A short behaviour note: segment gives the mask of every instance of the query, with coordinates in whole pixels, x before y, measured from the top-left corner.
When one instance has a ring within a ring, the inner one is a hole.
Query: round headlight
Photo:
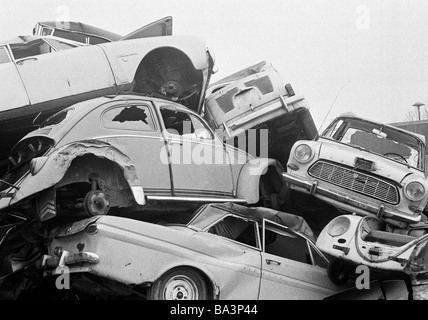
[[[297,146],[295,150],[295,157],[298,162],[305,163],[310,161],[312,157],[312,150],[309,146],[305,144],[300,144],[302,145]]]
[[[406,197],[410,200],[414,201],[418,201],[422,200],[425,194],[425,188],[420,182],[414,181],[409,183],[405,186],[405,191],[404,193]]]
[[[351,222],[350,221],[347,217],[343,216],[342,216],[333,220],[327,227],[326,231],[329,235],[333,237],[337,237],[342,235],[347,231],[349,230]]]

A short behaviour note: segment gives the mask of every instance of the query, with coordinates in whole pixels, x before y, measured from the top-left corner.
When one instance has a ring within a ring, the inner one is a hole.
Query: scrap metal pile
[[[3,88],[0,97],[0,297],[4,299],[65,299],[76,295],[81,299],[141,298],[158,300],[227,299],[428,299],[426,249],[428,223],[424,211],[428,201],[428,182],[425,176],[425,136],[349,114],[336,118],[322,134],[318,132],[304,97],[295,94],[293,87],[283,81],[270,63],[260,62],[212,84],[215,60],[204,40],[196,37],[172,35],[172,17],[167,17],[124,36],[77,22],[64,23],[38,22],[31,36],[23,36],[0,43],[0,83]]]

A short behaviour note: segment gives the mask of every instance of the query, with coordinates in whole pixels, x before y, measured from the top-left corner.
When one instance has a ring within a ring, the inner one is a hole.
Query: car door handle
[[[21,65],[26,61],[31,61],[29,60],[35,61],[39,60],[35,57],[30,57],[28,58],[24,58],[16,62],[16,64]]]
[[[269,259],[266,259],[266,263],[269,265],[280,265],[281,263],[281,262]]]

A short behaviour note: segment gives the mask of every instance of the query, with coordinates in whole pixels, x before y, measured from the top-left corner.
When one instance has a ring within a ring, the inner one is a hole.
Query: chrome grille
[[[399,200],[399,195],[397,187],[390,183],[373,176],[358,172],[351,169],[324,161],[319,161],[310,167],[308,172],[310,176],[356,192],[392,204],[398,204]]]

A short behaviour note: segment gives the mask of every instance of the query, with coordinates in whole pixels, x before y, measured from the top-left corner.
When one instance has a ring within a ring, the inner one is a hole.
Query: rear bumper
[[[92,265],[96,264],[101,260],[97,254],[89,252],[83,252],[73,253],[69,251],[63,251],[59,257],[55,255],[46,255],[43,260],[42,266],[50,268],[57,268],[51,272],[54,274],[60,274],[64,271],[60,271],[65,267],[70,267],[77,264],[87,264]]]
[[[329,189],[319,185],[319,181],[310,179],[306,179],[294,176],[287,173],[283,173],[283,178],[291,188],[300,191],[313,195],[335,206],[351,212],[359,213],[365,215],[368,213],[373,214],[380,218],[387,218],[391,217],[407,223],[415,223],[421,221],[421,215],[411,215],[401,211],[385,207],[382,203],[378,205],[371,203],[362,201],[352,196],[352,192],[350,190],[348,194],[343,194]]]

